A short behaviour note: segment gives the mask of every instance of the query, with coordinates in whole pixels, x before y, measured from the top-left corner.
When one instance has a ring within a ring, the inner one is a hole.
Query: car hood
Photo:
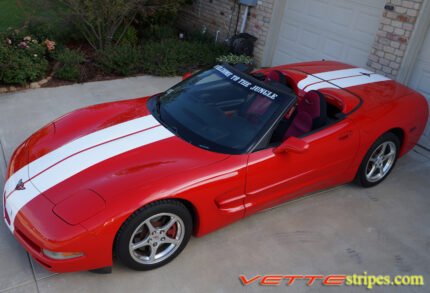
[[[18,162],[27,161],[28,176],[28,180],[36,190],[34,196],[45,195],[52,203],[57,204],[72,196],[81,190],[92,190],[93,186],[114,182],[120,179],[121,184],[134,185],[147,184],[151,181],[215,163],[228,157],[228,155],[215,153],[195,147],[176,136],[163,126],[151,115],[146,106],[147,98],[97,105],[75,111],[60,118],[44,127],[29,138],[25,144],[25,148],[27,152],[27,160],[14,160]],[[20,167],[14,166],[15,170]]]

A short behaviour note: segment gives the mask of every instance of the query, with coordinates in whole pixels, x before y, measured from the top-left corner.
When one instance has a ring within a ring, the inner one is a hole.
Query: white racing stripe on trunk
[[[323,82],[311,85],[304,89],[306,93],[313,90],[317,90],[325,88],[348,88],[368,84],[385,81],[389,81],[390,79],[384,76],[376,74],[372,74],[370,77],[365,75],[346,78],[335,80],[328,82]]]
[[[323,81],[315,76],[309,75],[307,77],[299,82],[297,86],[298,86],[299,89],[303,90],[310,85],[313,84],[318,83]]]
[[[306,92],[314,90],[318,90],[324,88],[345,88],[368,84],[377,82],[386,81],[390,80],[390,79],[381,75],[376,74],[368,70],[361,68],[352,68],[354,69],[349,69],[325,72],[311,75],[302,80],[298,83],[298,87]]]
[[[333,81],[330,81],[339,87],[343,88],[347,88],[362,85],[379,82],[385,81],[389,81],[390,79],[384,76],[376,74],[372,74],[371,76],[366,76],[366,75],[354,77],[352,78],[341,79]]]
[[[354,68],[350,69],[340,70],[328,72],[316,74],[314,75],[317,77],[324,80],[331,80],[348,77],[359,75],[363,73],[367,74],[371,74],[374,73],[370,71],[362,68]]]
[[[338,87],[331,83],[327,82],[323,82],[315,84],[309,86],[304,89],[305,92],[308,92],[314,90],[318,90],[322,88],[333,88],[338,89]]]
[[[362,74],[362,73],[371,74],[372,72],[362,68],[351,68],[353,69],[348,69],[332,71],[319,73],[317,74],[309,75],[309,76],[298,83],[298,87],[303,90],[307,87],[314,84],[321,82],[328,81],[336,79],[350,77]]]
[[[6,201],[6,207],[11,223],[8,227],[13,233],[14,227],[14,220],[20,209],[33,199],[43,192],[86,169],[105,160],[140,147],[174,136],[172,133],[162,126],[150,115],[140,118],[125,122],[93,133],[71,142],[23,167],[11,176],[5,184],[5,190],[6,194],[10,194]],[[28,167],[31,167],[40,172],[33,171],[32,176],[36,175],[31,181],[25,184],[25,190],[14,191],[17,183],[22,179],[23,183],[29,180]]]

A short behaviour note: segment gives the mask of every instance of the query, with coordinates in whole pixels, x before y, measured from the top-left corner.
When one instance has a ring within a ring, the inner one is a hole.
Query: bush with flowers
[[[21,85],[38,80],[44,77],[47,73],[49,64],[48,59],[51,52],[55,51],[55,42],[47,39],[43,40],[37,38],[33,36],[24,34],[18,31],[12,31],[0,35],[0,83],[7,84],[19,84]]]

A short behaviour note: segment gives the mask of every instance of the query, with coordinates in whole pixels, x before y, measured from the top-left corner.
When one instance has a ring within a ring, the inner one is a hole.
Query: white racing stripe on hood
[[[147,116],[119,124],[93,133],[72,142],[46,155],[24,167],[9,178],[5,186],[5,191],[10,194],[6,201],[6,207],[11,222],[8,226],[13,233],[14,227],[14,220],[19,210],[38,195],[69,178],[90,167],[111,158],[134,149],[174,136],[172,133],[162,126],[151,116]],[[40,170],[31,181],[25,184],[26,189],[9,193],[14,190],[17,182],[21,179],[25,182],[28,178],[27,168],[33,164]],[[58,151],[62,148],[62,152]]]
[[[345,88],[367,84],[373,83],[377,82],[391,80],[381,75],[376,74],[368,70],[361,68],[352,68],[354,69],[349,69],[325,72],[316,74],[310,75],[305,78],[298,83],[298,87],[306,92],[307,92],[324,88]]]
[[[149,128],[159,125],[158,121],[151,115],[124,122],[95,132],[82,137],[70,142],[32,162],[29,165],[29,174],[30,178],[34,176],[58,162],[76,153],[86,149],[112,140],[124,136]]]

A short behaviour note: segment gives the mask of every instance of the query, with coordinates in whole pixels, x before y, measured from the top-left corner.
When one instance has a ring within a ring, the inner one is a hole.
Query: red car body
[[[404,155],[416,145],[424,130],[428,117],[428,104],[422,95],[396,82],[355,67],[337,62],[322,61],[288,65],[259,71],[264,74],[274,69],[282,71],[300,99],[308,90],[316,88],[325,95],[327,102],[337,107],[345,114],[345,118],[336,123],[302,138],[310,148],[304,153],[290,152],[277,156],[272,148],[240,155],[230,155],[212,152],[195,146],[170,133],[153,120],[147,105],[148,97],[97,105],[75,111],[62,117],[39,130],[16,149],[9,164],[4,199],[5,205],[4,218],[13,234],[29,253],[48,270],[62,272],[95,269],[112,265],[112,253],[115,236],[126,219],[140,207],[162,199],[176,199],[182,201],[193,213],[195,224],[194,236],[201,236],[259,211],[312,192],[352,181],[367,151],[378,137],[390,130],[396,132],[402,138],[400,156]],[[104,154],[104,145],[132,138],[143,133],[147,137],[152,130],[156,136],[162,133],[162,139],[154,138],[152,142],[116,153],[107,159],[94,159]],[[125,125],[117,136],[89,144],[88,147],[68,150],[66,146],[90,135],[118,125]],[[82,256],[73,259],[55,260],[43,253],[43,248],[55,252],[83,252]],[[146,128],[127,129],[127,123],[139,118],[146,119]],[[30,196],[30,200],[16,203],[21,193],[23,198],[32,192],[38,196]],[[74,173],[59,179],[54,178],[78,167]],[[53,180],[53,184],[44,186],[46,180]],[[86,161],[92,160],[96,163],[85,166]],[[37,183],[38,177],[50,178]],[[49,156],[49,163],[39,162]],[[74,163],[75,157],[87,155]],[[55,154],[60,149],[64,155]]]

